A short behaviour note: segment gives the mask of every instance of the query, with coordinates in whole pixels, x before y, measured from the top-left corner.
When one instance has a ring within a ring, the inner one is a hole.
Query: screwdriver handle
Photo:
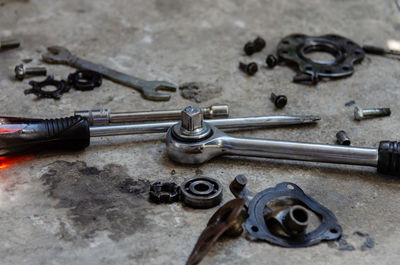
[[[33,119],[13,117],[0,117],[0,156],[9,155],[13,155],[27,153],[34,151],[51,150],[78,150],[83,149],[89,145],[90,139],[89,125],[88,120],[79,116],[56,119]]]
[[[378,163],[377,168],[378,172],[389,175],[396,176],[400,176],[400,143],[395,141],[381,141],[379,146],[378,153]]]

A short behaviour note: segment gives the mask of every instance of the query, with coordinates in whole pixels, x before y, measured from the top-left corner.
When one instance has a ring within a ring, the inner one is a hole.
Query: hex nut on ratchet
[[[206,177],[196,177],[191,179],[190,179],[181,184],[181,199],[184,204],[192,208],[204,209],[211,208],[218,205],[222,200],[222,192],[223,188],[220,182],[212,178]]]

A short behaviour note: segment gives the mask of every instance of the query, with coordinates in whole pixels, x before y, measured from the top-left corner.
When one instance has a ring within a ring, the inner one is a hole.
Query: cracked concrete
[[[291,83],[294,73],[291,69],[279,66],[272,70],[262,67],[254,77],[248,77],[237,69],[238,61],[254,61],[262,65],[267,54],[273,52],[280,39],[289,34],[299,32],[311,35],[334,33],[345,36],[360,44],[386,45],[388,40],[399,40],[400,12],[394,1],[339,1],[335,0],[265,1],[253,0],[191,1],[171,0],[127,1],[0,0],[0,39],[17,38],[23,42],[19,49],[0,52],[0,91],[1,115],[39,117],[67,116],[80,109],[106,108],[115,111],[126,111],[176,108],[195,103],[175,92],[168,102],[145,101],[136,91],[105,80],[100,88],[87,92],[72,90],[57,101],[49,99],[37,100],[34,95],[23,95],[29,80],[15,81],[12,68],[26,60],[29,66],[42,65],[41,55],[50,45],[63,45],[78,55],[145,79],[167,80],[180,85],[193,82],[222,89],[212,97],[201,97],[201,105],[225,103],[230,105],[232,117],[273,114],[314,114],[323,117],[318,125],[299,128],[285,128],[236,133],[245,136],[334,144],[337,130],[346,130],[354,146],[376,146],[380,140],[397,140],[399,136],[399,97],[400,63],[396,60],[375,56],[367,56],[351,77],[331,82],[320,82],[315,88]],[[227,189],[230,182],[239,172],[247,175],[250,189],[260,190],[284,181],[294,182],[335,214],[343,228],[344,237],[338,242],[324,243],[305,249],[286,249],[267,244],[247,241],[244,236],[218,242],[201,264],[209,264],[398,264],[400,256],[398,223],[400,219],[399,198],[400,181],[396,178],[379,175],[374,168],[231,157],[219,158],[197,167],[179,165],[167,160],[162,134],[94,138],[90,147],[81,152],[62,154],[42,154],[15,159],[0,171],[0,264],[184,264],[203,228],[216,209],[192,210],[179,204],[155,205],[147,201],[145,190],[149,181],[168,180],[179,183],[199,173],[219,179],[224,186],[224,202],[234,198]],[[391,117],[358,122],[353,121],[352,113],[355,105],[366,107],[392,107]],[[249,58],[243,55],[242,48],[246,41],[254,39],[258,34],[267,40],[267,48]],[[268,98],[271,92],[288,95],[288,105],[278,112]],[[75,70],[66,66],[46,65],[49,73],[64,79]],[[121,192],[120,185],[127,178],[137,182],[137,193]],[[345,107],[351,99],[357,104]]]

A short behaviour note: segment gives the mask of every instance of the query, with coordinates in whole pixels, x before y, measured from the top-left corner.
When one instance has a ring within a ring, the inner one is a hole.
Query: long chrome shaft
[[[181,116],[182,109],[172,110],[160,110],[152,111],[130,112],[119,112],[113,113],[106,109],[101,110],[93,110],[75,111],[74,115],[77,116],[78,115],[83,117],[89,120],[90,125],[95,126],[103,126],[111,124],[120,123],[127,123],[149,121],[179,120]],[[208,107],[205,107],[201,109],[205,118],[209,119],[212,118],[223,118],[229,116],[229,109],[228,105],[212,105]]]
[[[323,162],[332,163],[371,166],[377,166],[378,158],[378,148],[351,147],[347,146],[333,145],[310,143],[303,143],[286,141],[245,138],[239,138],[227,136],[221,137],[223,153],[233,155],[240,155],[282,159],[298,160],[303,161]]]
[[[236,118],[226,119],[212,119],[205,121],[209,124],[224,130],[234,130],[281,126],[314,123],[321,119],[317,116],[261,116],[259,117]],[[178,122],[173,121],[171,122],[143,123],[139,124],[128,124],[104,126],[98,126],[90,127],[90,133],[91,137],[122,135],[153,133],[158,133],[167,132],[168,129]]]

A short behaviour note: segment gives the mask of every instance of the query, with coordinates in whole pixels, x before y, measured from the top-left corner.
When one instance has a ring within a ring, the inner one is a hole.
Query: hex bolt
[[[255,46],[253,42],[247,42],[244,47],[243,49],[246,55],[250,56],[251,55],[254,53],[255,53]]]
[[[203,113],[201,109],[197,107],[187,106],[182,112],[182,128],[190,132],[192,132],[203,127]]]
[[[240,62],[239,65],[239,69],[243,71],[245,73],[250,76],[252,76],[258,71],[258,67],[256,63],[254,62],[250,62],[252,63],[247,64]]]
[[[277,64],[277,59],[273,54],[269,54],[266,59],[266,64],[267,64],[269,68],[274,68]]]
[[[350,139],[347,135],[345,131],[341,130],[336,133],[337,143],[340,145],[350,145],[351,143]]]
[[[7,49],[18,48],[20,46],[20,42],[17,40],[0,40],[0,50],[3,49]]]
[[[365,119],[377,117],[389,116],[391,115],[391,111],[390,108],[380,108],[366,109],[362,109],[362,108],[357,106],[354,110],[354,119],[358,121]]]
[[[255,50],[255,52],[258,52],[262,50],[266,45],[266,41],[262,38],[258,36],[253,42]]]
[[[287,103],[287,97],[284,95],[277,95],[273,93],[271,93],[271,97],[270,98],[273,103],[274,103],[275,107],[280,109],[284,107]]]
[[[44,75],[44,77],[47,73],[47,71],[45,67],[26,67],[22,64],[15,67],[15,78],[22,81],[26,76],[33,76]]]

